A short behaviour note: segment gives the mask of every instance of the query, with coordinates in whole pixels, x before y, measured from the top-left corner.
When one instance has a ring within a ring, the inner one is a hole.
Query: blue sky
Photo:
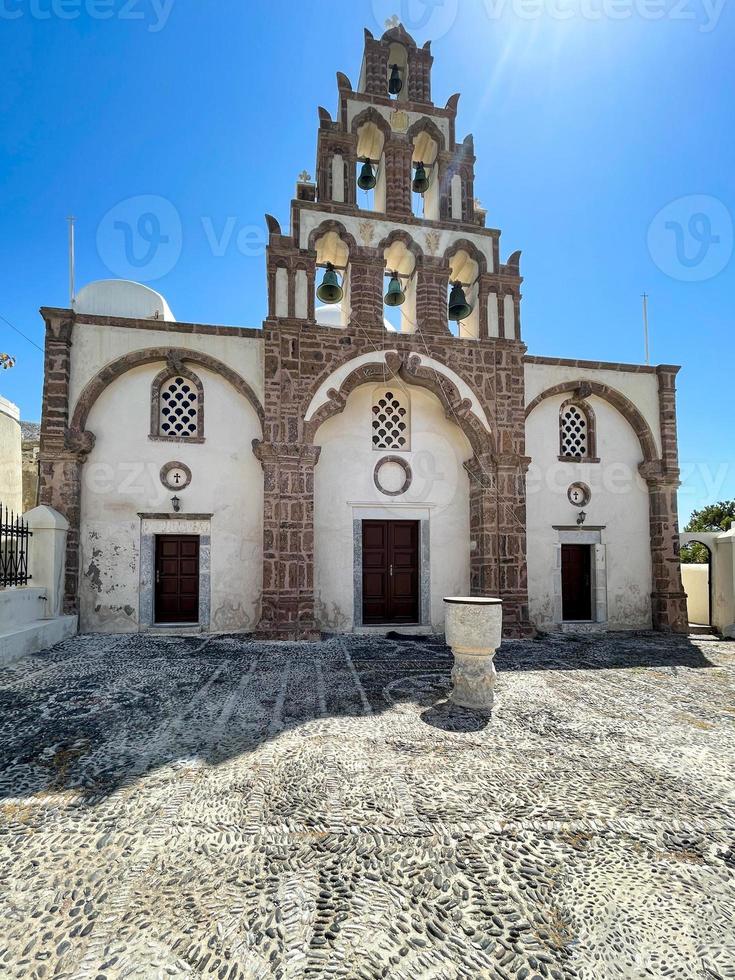
[[[0,320],[0,348],[17,356],[17,368],[0,375],[0,393],[19,403],[26,419],[40,417],[43,331],[40,305],[68,306],[65,215],[77,217],[77,285],[124,273],[114,220],[129,217],[139,196],[154,196],[162,227],[143,229],[150,236],[170,233],[168,249],[147,270],[179,319],[259,327],[265,312],[264,212],[272,212],[285,226],[297,173],[314,168],[318,104],[335,113],[337,69],[357,82],[365,26],[380,35],[386,17],[397,12],[419,40],[433,39],[433,97],[441,106],[453,92],[462,92],[457,135],[473,132],[477,156],[476,193],[488,210],[488,223],[502,229],[502,257],[522,248],[524,338],[532,353],[625,361],[643,360],[640,294],[649,292],[652,362],[681,364],[679,403],[682,515],[711,500],[735,496],[734,405],[731,376],[734,344],[732,226],[735,211],[732,53],[735,40],[735,5],[716,0],[437,0],[381,0],[320,3],[170,0],[0,0],[1,315],[31,339],[27,341]]]

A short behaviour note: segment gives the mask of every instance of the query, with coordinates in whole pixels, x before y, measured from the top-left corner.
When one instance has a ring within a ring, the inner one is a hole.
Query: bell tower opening
[[[404,45],[394,41],[390,46],[388,52],[387,78],[386,82],[388,95],[400,102],[408,101],[408,54]]]

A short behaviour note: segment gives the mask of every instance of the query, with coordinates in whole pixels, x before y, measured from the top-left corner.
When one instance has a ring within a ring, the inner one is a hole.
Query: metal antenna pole
[[[70,308],[72,308],[75,300],[75,285],[74,276],[75,272],[74,229],[75,217],[71,214],[67,219],[69,226],[68,244],[69,254],[69,300]]]
[[[645,364],[650,366],[649,339],[648,312],[648,294],[642,294],[643,304],[644,339],[645,347]]]

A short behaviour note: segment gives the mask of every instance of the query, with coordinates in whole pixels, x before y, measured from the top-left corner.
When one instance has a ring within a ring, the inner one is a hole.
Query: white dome
[[[343,329],[342,316],[342,307],[340,303],[316,307],[315,318],[317,324],[319,325]],[[397,332],[395,327],[384,317],[384,325],[386,329],[391,332]]]
[[[103,316],[112,316],[142,319],[160,319],[166,321],[175,321],[174,316],[163,296],[149,287],[132,281],[115,279],[94,281],[80,290],[73,303],[73,309],[78,313]]]

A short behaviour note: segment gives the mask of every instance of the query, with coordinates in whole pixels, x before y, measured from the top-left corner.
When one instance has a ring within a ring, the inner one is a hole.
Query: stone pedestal
[[[453,688],[449,700],[460,706],[489,713],[492,708],[496,674],[493,659],[502,637],[502,601],[496,598],[478,597],[444,597],[446,643],[452,648],[454,663],[452,674]]]

